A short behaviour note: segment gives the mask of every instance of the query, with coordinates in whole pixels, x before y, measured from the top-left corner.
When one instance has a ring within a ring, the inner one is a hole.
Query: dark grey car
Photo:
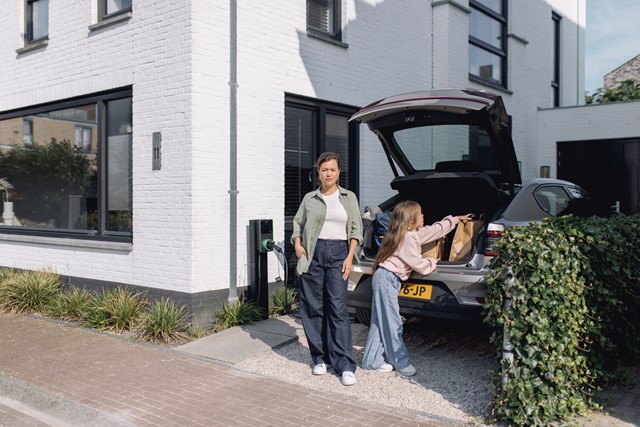
[[[582,188],[569,182],[553,179],[533,179],[522,183],[509,128],[509,119],[500,96],[485,91],[448,89],[408,93],[380,100],[358,111],[351,119],[364,123],[378,136],[396,178],[392,180],[391,187],[398,193],[374,208],[364,208],[365,241],[358,254],[359,260],[349,277],[349,305],[362,323],[369,324],[371,303],[371,269],[378,247],[378,239],[385,215],[401,200],[412,199],[421,204],[426,224],[437,221],[449,214],[459,215],[471,212],[486,219],[473,243],[474,249],[468,257],[449,261],[449,253],[454,232],[449,234],[444,243],[442,258],[434,272],[425,276],[414,273],[405,283],[399,295],[400,312],[407,317],[441,317],[457,319],[477,319],[487,292],[486,283],[491,259],[495,256],[492,247],[508,226],[522,226],[547,217],[569,214],[588,216],[597,213],[597,205]]]

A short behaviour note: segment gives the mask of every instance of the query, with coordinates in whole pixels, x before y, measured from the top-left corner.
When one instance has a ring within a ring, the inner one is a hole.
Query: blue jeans
[[[351,324],[347,307],[347,281],[342,279],[342,265],[348,254],[348,241],[332,240],[318,240],[312,261],[307,272],[300,276],[300,309],[303,326],[314,365],[321,363],[331,364],[339,375],[344,371],[355,372],[356,365],[352,355],[352,337]]]
[[[393,273],[379,266],[372,277],[372,313],[370,326],[362,364],[363,369],[376,369],[382,366],[385,362],[383,355],[385,352],[387,361],[397,370],[405,368],[410,364],[408,352],[402,337],[403,327],[399,311],[398,295],[401,285],[399,278]]]

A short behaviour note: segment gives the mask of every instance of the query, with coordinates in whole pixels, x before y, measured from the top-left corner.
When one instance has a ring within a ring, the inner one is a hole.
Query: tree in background
[[[598,88],[593,95],[586,95],[585,100],[587,104],[595,104],[625,101],[636,100],[640,100],[640,83],[633,80],[625,80],[615,87],[616,88],[608,89]]]
[[[59,222],[64,216],[68,195],[80,195],[87,198],[87,193],[95,192],[93,188],[96,173],[89,159],[76,147],[67,140],[58,141],[53,137],[48,144],[33,144],[16,147],[0,153],[0,163],[2,167],[2,172],[14,186],[18,194],[18,198],[15,208],[16,215],[27,225],[43,225],[53,218]],[[72,228],[73,224],[65,224],[64,227]]]

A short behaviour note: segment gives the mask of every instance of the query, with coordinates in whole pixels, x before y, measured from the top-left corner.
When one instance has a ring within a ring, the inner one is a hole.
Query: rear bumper
[[[487,295],[486,278],[491,271],[486,268],[474,269],[470,263],[465,265],[439,265],[435,272],[425,276],[414,274],[408,280],[413,283],[424,283],[432,285],[432,295],[430,300],[426,301],[402,297],[398,298],[401,314],[407,317],[435,317],[462,320],[477,320],[481,318],[482,306]],[[352,308],[370,309],[372,300],[371,287],[371,263],[362,263],[355,267],[349,278],[348,306]]]

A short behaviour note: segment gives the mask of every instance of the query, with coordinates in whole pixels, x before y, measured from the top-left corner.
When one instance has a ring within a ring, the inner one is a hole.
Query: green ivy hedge
[[[488,280],[488,294],[484,320],[493,328],[492,341],[501,350],[499,371],[495,376],[494,416],[517,425],[546,425],[559,419],[565,420],[596,407],[591,398],[595,390],[602,384],[619,378],[621,368],[640,362],[640,338],[638,333],[640,307],[640,216],[607,219],[599,218],[580,219],[571,217],[548,219],[539,224],[509,229],[496,248],[500,254],[492,264],[493,273]],[[501,353],[505,346],[509,350],[504,355],[513,355],[512,361]]]

